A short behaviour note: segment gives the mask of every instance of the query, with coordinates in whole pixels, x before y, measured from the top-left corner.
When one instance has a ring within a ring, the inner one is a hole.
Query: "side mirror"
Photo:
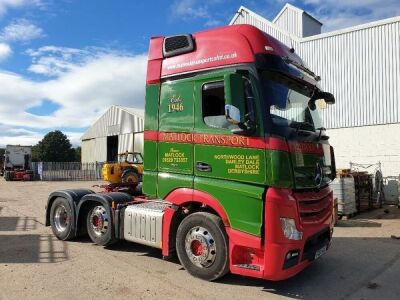
[[[240,123],[241,117],[241,113],[239,109],[232,105],[228,104],[226,105],[225,106],[225,113],[227,121],[232,124],[237,125]]]
[[[322,100],[326,103],[324,104],[334,104],[335,102],[335,98],[333,94],[327,92],[315,91],[308,103],[308,107],[313,111],[315,110],[317,106],[316,104],[317,101]],[[320,105],[319,103],[318,107],[322,108],[321,107],[324,105]]]
[[[318,98],[321,99],[326,100],[324,101],[328,104],[335,104],[335,98],[333,94],[326,92],[319,92],[318,94]]]

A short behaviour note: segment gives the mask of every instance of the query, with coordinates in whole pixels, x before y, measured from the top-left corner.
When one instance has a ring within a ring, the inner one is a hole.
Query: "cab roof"
[[[208,30],[196,33],[192,35],[186,35],[193,39],[193,49],[189,52],[168,57],[163,53],[164,42],[167,37],[151,37],[148,57],[147,84],[158,83],[161,78],[189,72],[243,63],[251,63],[255,61],[255,54],[270,54],[289,58],[302,64],[301,60],[296,54],[292,53],[288,47],[274,38],[255,27],[250,25],[231,25]]]

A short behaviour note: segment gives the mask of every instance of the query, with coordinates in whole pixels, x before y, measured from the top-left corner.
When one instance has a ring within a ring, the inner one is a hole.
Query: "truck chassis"
[[[224,210],[213,202],[206,193],[187,189],[178,189],[171,193],[165,200],[149,198],[145,196],[133,196],[124,192],[94,193],[91,189],[55,191],[49,197],[46,209],[46,226],[50,226],[58,239],[66,241],[82,235],[88,235],[95,244],[102,246],[108,246],[120,240],[125,240],[161,249],[163,257],[167,259],[177,256],[183,266],[192,276],[211,281],[217,279],[229,272],[247,276],[272,280],[280,280],[288,278],[299,272],[329,249],[333,229],[329,227],[331,221],[327,219],[325,229],[310,236],[306,242],[290,243],[285,246],[276,244],[276,249],[271,247],[271,253],[267,253],[262,239],[231,228]],[[266,253],[276,257],[269,266],[264,265]],[[325,193],[329,198],[331,193],[328,187]],[[273,190],[270,197],[281,197],[282,195],[273,196]]]

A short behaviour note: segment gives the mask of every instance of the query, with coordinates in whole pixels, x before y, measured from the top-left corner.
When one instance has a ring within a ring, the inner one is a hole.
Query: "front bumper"
[[[328,187],[318,192],[299,194],[294,193],[290,190],[284,189],[269,188],[266,194],[265,204],[264,239],[230,229],[227,230],[230,243],[230,269],[232,273],[275,281],[289,278],[300,272],[325,251],[329,248],[333,230],[332,214],[333,200],[332,191]],[[280,223],[280,217],[294,218],[297,229],[303,233],[302,240],[288,240],[283,234]],[[314,213],[306,214],[303,209],[308,206],[313,209]],[[310,203],[304,204],[306,198],[313,199]],[[317,209],[321,205],[323,200],[323,208],[319,208],[320,214]]]

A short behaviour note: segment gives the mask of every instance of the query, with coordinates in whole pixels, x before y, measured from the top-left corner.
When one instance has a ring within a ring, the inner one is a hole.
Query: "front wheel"
[[[87,216],[87,231],[90,238],[94,243],[98,245],[105,246],[115,243],[116,241],[112,227],[112,221],[106,208],[102,205],[99,205],[92,208],[89,212]]]
[[[208,281],[213,281],[223,276],[229,271],[228,254],[228,241],[221,218],[212,214],[204,212],[198,212],[190,215],[183,220],[179,226],[176,238],[176,249],[179,260],[185,269],[192,275]]]

